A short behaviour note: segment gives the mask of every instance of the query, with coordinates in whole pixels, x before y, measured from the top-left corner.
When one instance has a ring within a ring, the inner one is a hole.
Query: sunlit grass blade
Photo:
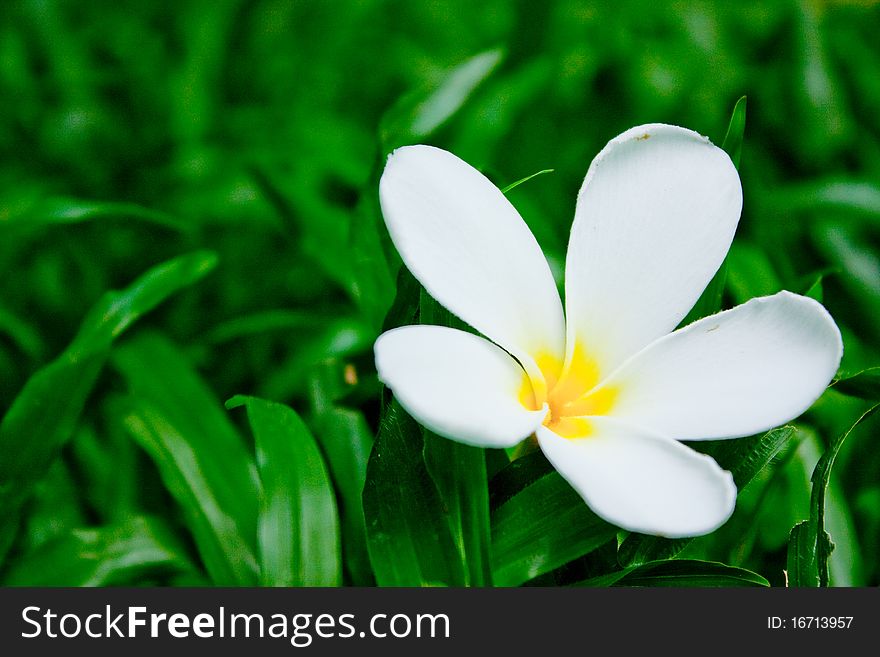
[[[125,380],[132,395],[123,416],[126,429],[154,461],[166,487],[183,512],[206,568],[214,583],[221,585],[252,585],[257,583],[258,571],[256,556],[256,523],[259,501],[259,483],[254,461],[218,400],[187,362],[182,353],[159,334],[145,334],[119,348],[113,355],[113,364]]]
[[[106,586],[145,583],[154,583],[162,578],[181,573],[193,573],[195,569],[184,548],[171,529],[160,519],[136,516],[117,524],[94,528],[76,529],[47,543],[17,560],[4,578],[3,584],[7,586]]]
[[[148,271],[125,290],[106,293],[85,317],[74,340],[59,357],[33,374],[13,402],[0,425],[0,511],[0,524],[5,524],[18,507],[29,495],[33,484],[41,478],[75,429],[83,407],[102,368],[113,341],[139,318],[176,292],[198,281],[214,268],[217,256],[209,252],[195,252],[163,263]]]
[[[386,408],[367,468],[367,475],[363,498],[369,552],[377,584],[381,586],[462,585],[467,581],[466,567],[451,532],[441,496],[423,461],[423,441],[421,427],[394,401]]]
[[[764,577],[751,571],[717,562],[688,559],[674,559],[648,562],[644,564],[579,582],[576,586],[602,587],[607,586],[641,587],[768,587],[769,583]]]
[[[262,489],[257,535],[260,563],[260,584],[266,586],[338,586],[341,580],[340,529],[335,496],[323,458],[312,434],[294,410],[286,406],[254,397],[236,396],[227,402],[227,408],[245,407],[255,440],[257,463]]]

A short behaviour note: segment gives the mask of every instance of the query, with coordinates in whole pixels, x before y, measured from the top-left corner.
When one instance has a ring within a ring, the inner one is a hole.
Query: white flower
[[[726,154],[703,137],[680,127],[657,124],[635,127],[612,140],[592,162],[578,197],[565,268],[565,315],[551,272],[533,235],[506,197],[481,173],[448,152],[428,146],[401,147],[389,157],[379,186],[382,210],[393,241],[408,268],[436,300],[487,338],[441,326],[407,326],[383,333],[374,345],[378,373],[405,410],[431,431],[462,443],[495,448],[512,446],[534,433],[545,456],[600,517],[629,530],[673,537],[706,534],[723,524],[732,512],[737,492],[731,476],[712,460],[677,441],[742,437],[764,431],[799,416],[818,398],[836,372],[843,351],[839,330],[826,310],[814,300],[787,292],[757,299],[675,330],[720,266],[730,246],[742,208],[742,191],[737,171]]]

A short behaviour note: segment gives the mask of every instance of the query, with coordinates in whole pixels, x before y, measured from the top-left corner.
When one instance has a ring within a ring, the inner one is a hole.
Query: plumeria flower
[[[815,300],[785,291],[749,302],[675,330],[720,266],[730,246],[743,207],[739,175],[726,153],[698,134],[679,127],[655,124],[636,127],[613,139],[592,162],[578,196],[565,267],[565,313],[549,267],[533,235],[505,195],[482,174],[449,152],[423,145],[399,148],[389,157],[380,184],[381,207],[392,239],[407,267],[435,299],[485,337],[450,328],[425,325],[400,327],[382,334],[374,345],[378,374],[406,411],[434,433],[466,444],[495,448],[510,447],[534,434],[544,455],[599,516],[627,530],[673,537],[705,534],[722,525],[732,513],[737,491],[731,475],[710,458],[678,442],[742,437],[767,430],[799,416],[819,397],[836,372],[843,351],[840,333],[829,313]]]

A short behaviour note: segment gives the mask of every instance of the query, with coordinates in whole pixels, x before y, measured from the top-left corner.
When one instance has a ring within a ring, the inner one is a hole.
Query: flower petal
[[[711,532],[725,522],[733,511],[736,495],[736,488],[730,473],[724,470],[711,458],[670,439],[648,434],[641,430],[607,418],[591,418],[589,422],[592,428],[590,435],[584,438],[564,439],[543,426],[538,429],[537,436],[542,451],[560,473],[584,499],[595,513],[611,523],[632,531],[671,537],[695,536]]]
[[[695,132],[674,126],[654,124],[633,128],[613,139],[593,160],[580,191],[568,250],[566,270],[566,303],[569,358],[578,342],[597,363],[604,375],[652,341],[674,329],[692,307],[724,259],[733,238],[742,207],[742,190],[737,172],[726,153]]]
[[[839,330],[824,307],[812,299],[786,292],[754,299],[738,307],[700,320],[656,341],[626,363],[598,389],[613,390],[614,401],[608,414],[659,433],[683,440],[730,438],[754,434],[782,424],[803,414],[822,393],[837,371],[843,348]]]
[[[399,148],[390,155],[380,182],[381,206],[392,240],[408,268],[434,298],[452,312],[519,359],[532,375],[539,376],[533,362],[537,355],[549,354],[561,361],[564,349],[564,322],[561,302],[551,272],[536,240],[518,213],[497,187],[478,171],[452,154],[437,148],[421,145]]]
[[[486,447],[510,447],[533,433],[546,414],[546,407],[537,411],[529,411],[518,401],[522,386],[529,383],[521,366],[503,350],[483,338],[456,329],[424,325],[403,327],[381,334],[374,347],[379,378],[390,388],[403,408],[424,426],[442,436],[468,444]]]

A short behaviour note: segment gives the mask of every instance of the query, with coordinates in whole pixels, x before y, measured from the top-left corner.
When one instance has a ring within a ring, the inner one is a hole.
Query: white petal
[[[548,410],[529,411],[519,402],[519,395],[526,380],[522,367],[506,352],[483,338],[456,329],[424,325],[403,327],[381,334],[374,347],[379,378],[391,389],[401,406],[421,424],[440,435],[467,444],[488,447],[510,447],[535,432]]]
[[[836,373],[842,354],[842,343],[839,330],[824,307],[812,299],[787,292],[781,292],[773,296],[754,299],[733,309],[705,318],[656,341],[626,363],[601,386],[613,389],[614,401],[609,414],[653,431],[682,440],[716,439],[749,435],[775,427],[799,416],[820,396]]]
[[[742,208],[742,190],[737,172],[726,153],[695,132],[674,126],[655,124],[633,128],[610,141],[592,163],[580,191],[567,255],[566,296],[570,352],[578,341],[605,374],[652,341],[674,329],[692,307],[721,264],[732,240]]]
[[[515,356],[534,374],[533,357],[546,352],[561,361],[564,348],[564,322],[561,304],[550,269],[534,237],[518,213],[497,187],[478,171],[452,154],[430,146],[410,146],[398,149],[389,157],[380,182],[381,206],[392,240],[408,268],[435,299],[463,320]]]
[[[671,537],[695,536],[711,532],[725,522],[733,511],[736,495],[736,488],[730,473],[720,468],[714,460],[673,440],[652,435],[607,418],[591,418],[592,432],[588,437],[572,439],[562,438],[543,426],[536,431],[540,447],[551,463],[583,498],[595,513],[611,523],[632,531]]]

